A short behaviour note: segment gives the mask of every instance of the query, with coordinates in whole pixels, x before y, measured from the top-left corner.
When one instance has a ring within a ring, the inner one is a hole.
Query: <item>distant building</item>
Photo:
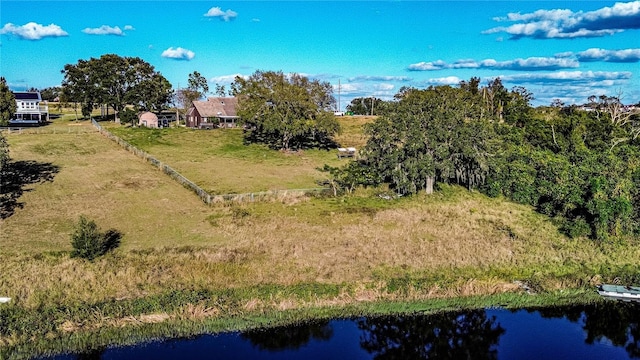
[[[47,101],[43,101],[39,92],[13,92],[16,102],[17,108],[16,112],[10,120],[9,123],[12,125],[39,125],[45,122],[49,119],[49,113]]]
[[[156,128],[160,127],[159,124],[157,115],[151,112],[146,111],[148,112],[142,112],[139,116],[139,120],[138,125],[141,126],[152,128]]]
[[[137,125],[151,128],[162,128],[169,127],[170,123],[176,121],[176,113],[167,111],[153,113],[148,111],[147,112],[143,112],[138,115],[139,120]]]
[[[237,102],[237,98],[233,97],[211,97],[204,101],[194,101],[192,106],[188,109],[185,120],[187,127],[196,128],[212,128],[216,127],[227,128],[236,127],[239,119],[236,112]]]

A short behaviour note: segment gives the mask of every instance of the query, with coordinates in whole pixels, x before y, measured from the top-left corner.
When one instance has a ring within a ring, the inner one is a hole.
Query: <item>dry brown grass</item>
[[[227,241],[211,240],[196,248],[159,248],[148,242],[142,251],[119,250],[116,255],[89,262],[52,255],[26,254],[0,257],[5,269],[0,289],[28,307],[49,303],[135,298],[157,294],[170,289],[245,287],[267,284],[291,285],[301,283],[351,283],[361,287],[350,298],[320,298],[317,304],[394,299],[384,288],[384,283],[372,287],[381,271],[391,277],[414,273],[454,272],[462,268],[516,267],[537,266],[568,261],[600,261],[596,247],[588,242],[563,244],[560,236],[551,241],[545,238],[550,232],[550,225],[541,220],[538,225],[539,234],[507,234],[503,228],[532,215],[526,208],[503,205],[496,201],[490,210],[470,212],[468,207],[480,207],[486,199],[469,199],[460,204],[425,204],[381,211],[374,216],[362,215],[347,217],[334,216],[324,225],[310,224],[295,217],[276,214],[269,216],[251,216],[239,221],[230,221],[210,228]],[[478,294],[512,290],[516,287],[503,279],[476,279],[470,278],[443,289],[433,286],[415,292],[412,296],[417,298]],[[284,298],[267,305],[278,308],[301,305],[298,300]],[[503,218],[504,223],[495,228],[487,228],[486,223],[495,217]],[[256,302],[245,305],[251,308],[265,306]],[[131,248],[128,235],[124,240],[125,248]],[[637,251],[628,257],[640,255]]]
[[[75,221],[83,214],[94,220],[101,226],[118,228],[126,237],[125,248],[176,245],[176,239],[180,239],[180,245],[187,244],[193,245],[212,240],[220,240],[224,238],[204,220],[211,211],[188,190],[176,185],[174,181],[152,166],[95,132],[83,134],[13,134],[7,136],[10,146],[10,154],[13,160],[26,160],[52,164],[59,167],[59,171],[51,182],[28,185],[19,201],[23,206],[16,209],[12,217],[1,221],[0,246],[5,251],[35,252],[65,250],[70,250],[69,234]],[[85,122],[80,126],[92,127]]]
[[[8,136],[12,159],[51,163],[60,167],[53,181],[31,185],[19,200],[22,204],[10,218],[0,221],[0,264],[0,295],[13,297],[18,305],[32,308],[44,304],[87,302],[145,297],[176,289],[248,288],[263,284],[293,285],[302,283],[353,284],[353,291],[307,301],[285,296],[270,299],[248,299],[244,306],[247,310],[337,304],[385,299],[392,300],[399,295],[387,290],[387,280],[414,274],[446,274],[452,283],[442,287],[435,282],[403,296],[411,298],[440,297],[514,291],[512,280],[485,275],[490,268],[545,269],[604,263],[634,263],[640,256],[640,247],[630,247],[621,252],[613,248],[606,253],[589,240],[569,240],[561,236],[548,220],[528,208],[460,190],[452,195],[420,196],[399,201],[393,205],[375,204],[364,211],[353,211],[352,205],[328,205],[330,201],[323,199],[283,199],[264,204],[221,204],[208,208],[194,194],[178,185],[163,173],[95,132],[83,134],[13,134]],[[113,254],[92,262],[69,258],[67,253],[55,253],[70,250],[70,233],[80,213],[94,220],[104,229],[113,227],[123,233],[122,246]],[[215,316],[216,310],[195,305],[182,311],[185,317]],[[482,274],[463,277],[458,274]]]
[[[343,117],[337,117],[337,118],[341,125],[342,133],[336,137],[336,141],[343,147],[353,147],[360,148],[366,144],[367,139],[363,133],[363,125],[371,123],[378,117],[376,116],[345,116]]]

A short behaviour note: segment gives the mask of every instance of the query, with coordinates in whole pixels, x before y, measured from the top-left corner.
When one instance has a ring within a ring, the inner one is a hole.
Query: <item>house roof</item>
[[[150,112],[147,111],[140,114],[139,117],[140,121],[157,122],[158,120],[158,118],[154,113]]]
[[[233,97],[211,97],[204,101],[194,101],[193,105],[197,110],[201,117],[236,118],[238,118],[236,110],[237,104],[237,98]]]
[[[41,100],[40,93],[38,92],[13,92],[14,96],[16,100]]]

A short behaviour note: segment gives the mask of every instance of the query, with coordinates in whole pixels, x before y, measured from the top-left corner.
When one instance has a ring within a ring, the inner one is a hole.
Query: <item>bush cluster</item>
[[[71,237],[73,250],[70,257],[79,257],[90,261],[105,254],[119,246],[122,235],[118,230],[110,229],[103,233],[99,229],[96,223],[92,220],[87,219],[85,216],[80,216],[79,220]]]

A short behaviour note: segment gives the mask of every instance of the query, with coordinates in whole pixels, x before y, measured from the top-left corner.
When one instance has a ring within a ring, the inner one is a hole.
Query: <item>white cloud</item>
[[[367,76],[361,75],[363,76],[359,76],[351,77],[347,79],[349,82],[366,81],[394,81],[405,82],[410,81],[413,79],[412,78],[404,76]]]
[[[355,95],[362,94],[364,86],[362,84],[354,83],[348,83],[344,84],[340,84],[340,91],[342,95]],[[338,85],[334,86],[334,90],[337,90],[337,86]]]
[[[589,62],[592,61],[617,62],[640,62],[640,48],[631,49],[615,50],[608,50],[596,48],[592,48],[585,51],[581,52],[576,55],[579,61]]]
[[[630,29],[640,29],[640,0],[626,3],[615,3],[613,7],[606,7],[590,12],[574,12],[568,9],[538,10],[532,13],[525,14],[515,13],[510,13],[505,17],[493,19],[497,21],[518,22],[512,25],[497,27],[483,31],[484,35],[504,32],[511,35],[511,39],[519,39],[525,37],[529,37],[537,39],[567,39],[587,37],[599,37],[610,35]]]
[[[171,47],[166,50],[163,51],[161,55],[162,57],[167,58],[179,60],[190,60],[194,58],[195,57],[195,53],[193,51],[179,47],[175,48]]]
[[[217,17],[224,21],[228,21],[232,20],[236,18],[238,14],[234,11],[230,9],[226,10],[227,11],[222,11],[220,7],[212,7],[212,8],[208,10],[209,11],[203,15],[206,17]]]
[[[68,33],[63,30],[60,26],[53,24],[45,26],[34,22],[30,22],[21,26],[17,26],[11,23],[7,23],[0,31],[0,34],[11,34],[23,39],[30,40],[39,40],[45,37],[55,37],[68,36]]]
[[[414,71],[431,71],[447,69],[477,69],[475,68],[502,70],[554,70],[568,68],[575,68],[579,67],[579,63],[575,59],[554,57],[531,57],[526,59],[519,59],[503,61],[497,61],[493,59],[486,59],[478,61],[467,59],[458,60],[453,63],[447,63],[441,60],[430,62],[423,62],[409,65],[408,69]]]
[[[378,84],[374,87],[379,91],[381,91],[386,93],[395,89],[395,85],[386,83],[381,83],[379,84]]]
[[[434,62],[422,62],[414,64],[409,65],[408,69],[414,71],[421,71],[440,70],[444,69],[447,64],[443,61],[442,60],[438,60]]]
[[[85,29],[81,31],[86,34],[95,35],[114,35],[121,36],[125,35],[123,31],[117,26],[113,27],[107,25],[103,25],[98,28],[85,28]]]
[[[557,84],[595,86],[610,86],[623,84],[632,77],[632,72],[580,71],[557,71],[557,72],[538,74],[540,73],[528,74],[530,73],[505,76],[500,77],[505,82],[509,82],[523,84],[538,84],[542,85],[553,84]]]
[[[461,79],[455,76],[447,76],[449,77],[433,78],[429,79],[425,82],[428,84],[435,85],[458,85],[461,81]]]
[[[124,28],[125,31],[131,31],[136,29],[131,25],[125,25]]]
[[[209,82],[213,83],[228,84],[234,82],[236,77],[240,77],[246,79],[250,76],[237,73],[235,74],[225,75],[209,78]]]

